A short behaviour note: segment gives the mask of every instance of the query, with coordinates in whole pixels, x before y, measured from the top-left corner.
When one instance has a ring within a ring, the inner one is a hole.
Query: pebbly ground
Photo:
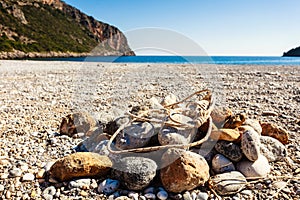
[[[58,135],[58,128],[63,116],[78,110],[87,111],[100,120],[103,113],[109,113],[113,110],[127,110],[136,105],[142,105],[145,100],[154,97],[161,98],[172,92],[181,98],[201,89],[212,88],[217,96],[218,104],[230,107],[235,113],[244,112],[251,118],[277,124],[290,131],[290,143],[286,145],[288,152],[288,158],[283,162],[272,163],[272,178],[258,181],[248,186],[246,192],[233,196],[238,199],[250,197],[256,199],[263,199],[270,197],[277,199],[298,199],[300,194],[300,148],[299,144],[300,122],[300,66],[258,66],[186,65],[148,64],[85,63],[67,62],[19,61],[0,61],[0,199],[38,199],[42,198],[44,190],[52,185],[43,179],[31,178],[30,174],[36,175],[50,162],[74,152],[73,148],[80,142],[82,138],[72,138]],[[55,197],[59,199],[76,199],[83,198],[90,199],[105,198],[94,189],[86,191],[68,189],[64,183],[56,183]],[[207,192],[211,198],[216,198],[213,194]],[[95,188],[97,183],[93,179]]]

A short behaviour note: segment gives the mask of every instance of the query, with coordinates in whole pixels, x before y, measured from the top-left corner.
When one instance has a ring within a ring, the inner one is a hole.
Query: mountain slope
[[[300,57],[300,47],[296,47],[298,48],[294,48],[288,51],[289,52],[284,52],[283,55],[285,57],[291,56],[292,57]]]
[[[91,17],[86,15],[77,9],[64,3],[59,0],[0,0],[0,53],[0,57],[14,58],[27,57],[63,56],[98,55],[135,55],[128,46],[126,38],[117,28],[98,21]]]

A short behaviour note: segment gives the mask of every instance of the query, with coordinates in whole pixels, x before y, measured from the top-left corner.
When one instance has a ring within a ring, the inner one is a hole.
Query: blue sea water
[[[104,56],[102,57],[94,57],[60,58],[52,58],[47,60],[69,61],[90,62],[104,62],[127,63],[170,63],[183,64],[187,63],[198,64],[209,64],[232,65],[300,65],[300,57],[292,57],[258,56],[210,56],[212,57],[206,56],[123,56],[119,57],[109,56]]]

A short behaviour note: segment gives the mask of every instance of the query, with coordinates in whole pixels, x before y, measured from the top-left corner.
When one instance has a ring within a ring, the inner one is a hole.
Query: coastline
[[[47,162],[55,160],[71,153],[73,147],[80,143],[81,139],[77,138],[66,139],[62,138],[53,145],[47,144],[48,138],[59,131],[59,126],[62,118],[78,109],[86,109],[100,117],[102,113],[107,113],[116,107],[122,109],[141,104],[145,98],[166,96],[171,92],[181,97],[200,89],[204,89],[209,85],[216,88],[217,94],[221,96],[218,103],[223,106],[227,106],[237,113],[241,112],[245,113],[251,118],[266,122],[273,122],[290,131],[290,143],[287,148],[290,163],[282,162],[272,163],[272,176],[295,176],[295,170],[300,169],[299,138],[300,126],[295,123],[300,117],[299,105],[300,101],[300,66],[250,65],[189,65],[185,64],[117,63],[42,61],[14,61],[0,60],[1,109],[0,116],[0,134],[1,146],[0,155],[9,158],[10,165],[15,166],[21,161],[27,163],[29,170],[36,174]],[[40,191],[45,189],[45,183],[39,184],[40,180],[36,179],[31,182],[20,183],[24,190],[22,195],[31,190]],[[253,185],[253,193],[264,199],[270,192],[270,188],[257,189]],[[1,179],[0,183],[5,186],[5,190],[9,190],[9,186],[18,182],[17,177],[8,179]],[[281,192],[277,198],[297,198],[297,194],[292,192],[288,194]],[[276,112],[278,116],[261,116],[264,111]],[[9,168],[0,168],[0,174],[7,174]],[[288,188],[293,188],[295,183],[288,183]],[[12,195],[17,195],[17,192],[11,191]],[[92,198],[96,198],[95,194],[91,194]]]

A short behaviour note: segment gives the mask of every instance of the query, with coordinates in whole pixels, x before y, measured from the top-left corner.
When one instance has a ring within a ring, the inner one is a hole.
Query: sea
[[[185,64],[208,64],[231,65],[300,65],[300,57],[291,57],[269,56],[122,56],[118,57],[112,56],[95,56],[93,57],[80,57],[58,58],[53,58],[43,59],[41,60],[62,61],[90,62],[99,62],[122,63],[164,63]]]

